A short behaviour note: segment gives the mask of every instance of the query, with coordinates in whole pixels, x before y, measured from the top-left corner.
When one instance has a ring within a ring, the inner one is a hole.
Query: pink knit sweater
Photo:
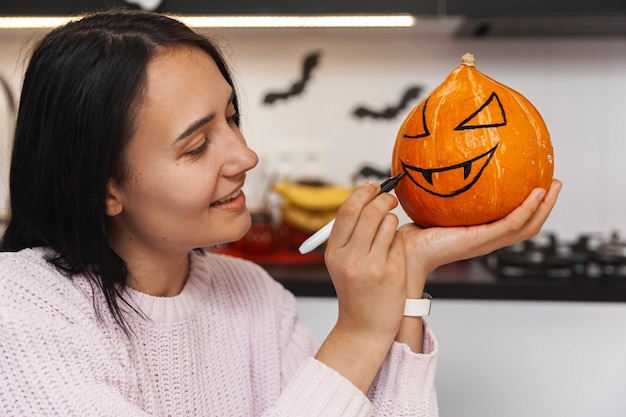
[[[437,343],[427,327],[424,343],[426,354],[413,354],[406,345],[395,343],[367,396],[339,374],[315,359],[316,344],[307,328],[296,316],[296,299],[254,263],[221,255],[192,253],[190,276],[182,292],[174,297],[160,298],[128,290],[128,296],[145,317],[132,313],[127,316],[135,335],[128,339],[114,324],[101,294],[93,294],[89,283],[80,277],[69,281],[44,260],[42,249],[27,249],[17,253],[0,253],[0,415],[5,416],[291,416],[436,416],[438,412],[434,384]]]

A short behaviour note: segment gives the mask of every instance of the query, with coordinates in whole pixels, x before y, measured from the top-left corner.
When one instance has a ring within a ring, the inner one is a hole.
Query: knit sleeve
[[[309,417],[363,417],[367,416],[386,417],[436,417],[438,413],[437,399],[434,384],[438,349],[438,345],[429,327],[425,325],[424,348],[425,354],[415,354],[406,344],[394,343],[370,390],[367,397],[347,379],[334,370],[310,356],[301,362],[276,403],[265,413],[263,417],[291,416],[295,415]],[[286,326],[297,334],[301,323],[295,318],[293,326]],[[290,343],[301,338],[292,336]]]
[[[297,316],[295,296],[285,291],[283,295],[281,317],[280,331],[282,343],[281,350],[281,357],[283,380],[283,389],[277,401],[264,413],[263,417],[293,416],[306,417],[364,417],[370,415],[371,407],[370,402],[362,392],[348,380],[334,370],[313,357],[319,346],[318,342],[313,340],[312,334],[308,328]]]
[[[277,402],[265,412],[264,417],[286,416],[325,417],[363,417],[367,416],[388,417],[434,417],[438,415],[436,394],[434,386],[435,372],[438,350],[438,344],[429,327],[425,325],[424,348],[425,354],[415,354],[406,344],[394,343],[375,379],[367,396],[348,380],[333,369],[315,359],[310,343],[311,337],[303,323],[297,318],[295,300],[290,294],[286,294],[283,303],[277,303],[283,306],[281,331],[284,342],[281,355],[283,359],[283,374],[289,378]]]
[[[435,376],[438,353],[438,344],[429,326],[425,324],[424,333],[424,354],[415,354],[406,344],[394,343],[391,348],[368,393],[373,405],[375,416],[412,417],[438,417],[438,406],[435,388]]]
[[[250,309],[250,315],[255,318],[253,330],[255,343],[262,357],[254,357],[253,363],[279,363],[280,381],[275,391],[268,386],[275,382],[271,378],[262,383],[263,395],[257,395],[259,410],[263,410],[263,417],[295,416],[304,417],[433,417],[437,415],[437,405],[434,388],[434,373],[438,348],[430,329],[426,327],[424,342],[425,354],[415,354],[405,344],[394,343],[367,396],[350,381],[335,370],[314,358],[319,345],[306,325],[297,316],[297,299],[268,275],[250,263],[219,258],[221,262],[227,262],[231,271],[241,271],[227,276],[237,276],[246,284],[239,287],[237,293],[246,291],[255,297],[255,303],[243,303],[242,308]],[[278,339],[276,346],[267,340],[270,333]]]
[[[94,344],[89,330],[71,323],[72,319],[68,317],[63,319],[38,312],[20,310],[0,304],[0,416],[111,416],[115,415],[137,417],[146,415],[126,394],[133,391],[132,382],[121,372],[115,372],[120,366],[101,348]]]

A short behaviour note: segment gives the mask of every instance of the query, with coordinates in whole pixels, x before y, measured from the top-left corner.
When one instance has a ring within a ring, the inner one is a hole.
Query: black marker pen
[[[321,245],[329,238],[335,219],[334,219],[327,224],[306,240],[302,244],[299,248],[299,253],[304,254],[309,253]],[[395,188],[400,181],[406,174],[403,172],[386,180],[381,184],[379,194],[389,192]]]

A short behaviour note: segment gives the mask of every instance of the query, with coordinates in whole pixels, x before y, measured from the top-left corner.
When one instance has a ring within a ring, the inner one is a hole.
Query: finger
[[[365,206],[361,212],[357,223],[354,228],[352,235],[350,239],[350,243],[355,248],[363,253],[368,253],[373,250],[374,242],[381,231],[381,227],[390,210],[397,206],[397,199],[389,194],[381,194]],[[395,227],[393,231],[395,234]]]
[[[328,247],[335,246],[341,247],[345,246],[350,239],[363,207],[369,202],[376,197],[380,189],[378,184],[371,182],[357,187],[353,193],[348,198],[338,209],[335,222],[328,240]]]
[[[523,202],[500,222],[502,228],[509,229],[512,233],[522,229],[537,211],[546,194],[546,190],[539,188],[533,190]]]
[[[389,257],[392,250],[392,246],[396,238],[396,234],[399,223],[398,217],[392,213],[387,213],[380,224],[371,246],[371,251],[375,253],[379,253],[383,255],[387,258]]]
[[[526,239],[537,234],[547,219],[555,204],[562,185],[560,181],[555,179],[546,193],[543,189],[535,189],[531,194],[517,210],[504,220],[510,220],[510,225],[513,231],[519,231],[519,237],[513,233],[512,237],[516,239]]]
[[[562,188],[562,183],[558,180],[554,179],[545,196],[534,213],[526,223],[525,228],[530,235],[525,238],[529,238],[536,235],[541,229],[555,206],[558,196]]]
[[[389,249],[388,260],[389,270],[387,278],[389,285],[393,285],[399,289],[396,295],[398,297],[396,305],[398,308],[398,313],[401,314],[404,307],[404,301],[407,297],[408,276],[406,266],[406,257],[404,239],[403,235],[395,229],[393,240]]]
[[[485,244],[485,253],[490,252],[501,247],[510,245],[527,239],[537,234],[541,229],[547,219],[555,204],[559,193],[562,187],[562,183],[555,179],[552,183],[547,193],[546,191],[538,188],[533,190],[523,203],[503,219],[485,226],[488,231],[484,234],[482,230],[478,230],[477,234],[483,237],[476,242],[478,245]]]

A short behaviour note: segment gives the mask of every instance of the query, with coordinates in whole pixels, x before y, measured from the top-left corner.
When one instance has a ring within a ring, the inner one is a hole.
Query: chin
[[[252,222],[250,214],[247,210],[246,215],[232,223],[231,224],[232,229],[230,230],[233,234],[231,238],[227,239],[225,243],[229,243],[237,241],[243,238],[248,232],[252,226]],[[235,234],[236,230],[239,232]]]
[[[210,224],[206,224],[201,229],[207,232],[203,235],[206,237],[205,243],[202,247],[213,247],[230,243],[237,241],[243,238],[250,229],[252,224],[251,216],[247,210],[245,212],[240,214],[234,218],[216,220],[218,219],[213,219]]]

